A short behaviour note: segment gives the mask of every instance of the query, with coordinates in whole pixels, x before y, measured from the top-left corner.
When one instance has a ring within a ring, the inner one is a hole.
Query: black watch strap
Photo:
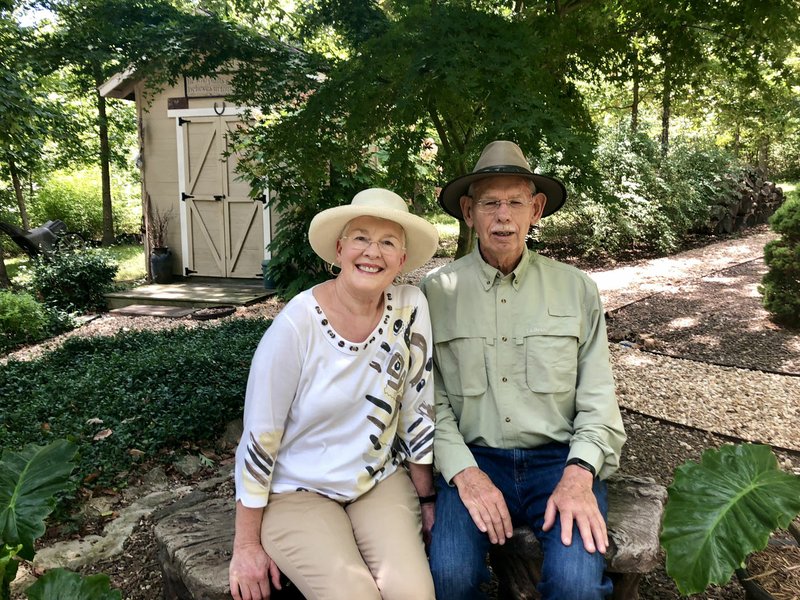
[[[435,502],[437,498],[437,494],[433,492],[433,494],[426,496],[419,496],[418,499],[420,504],[434,503]]]
[[[596,476],[596,472],[594,467],[589,463],[579,458],[575,457],[568,460],[566,464],[567,466],[572,465],[576,465],[590,472],[594,478]]]

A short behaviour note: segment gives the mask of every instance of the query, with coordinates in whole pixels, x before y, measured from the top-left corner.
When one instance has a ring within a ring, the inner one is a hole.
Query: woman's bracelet
[[[433,492],[433,494],[425,496],[419,496],[418,499],[420,504],[434,503],[435,502],[437,498],[437,494]]]

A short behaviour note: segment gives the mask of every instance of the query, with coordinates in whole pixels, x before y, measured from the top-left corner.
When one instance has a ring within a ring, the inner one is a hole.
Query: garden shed
[[[262,261],[269,258],[268,246],[272,235],[273,214],[267,203],[268,190],[259,190],[252,195],[250,186],[239,178],[236,169],[238,158],[235,152],[229,155],[229,133],[243,126],[244,107],[231,104],[225,100],[231,89],[229,78],[225,75],[201,78],[184,77],[173,85],[154,89],[132,72],[116,74],[98,89],[103,96],[135,101],[138,126],[139,154],[137,161],[141,173],[143,206],[146,221],[167,218],[166,241],[172,253],[172,274],[188,277],[251,278],[262,277]],[[148,256],[152,249],[146,244]]]

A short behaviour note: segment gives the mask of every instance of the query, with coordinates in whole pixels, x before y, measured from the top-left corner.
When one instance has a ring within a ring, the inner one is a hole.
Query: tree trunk
[[[2,243],[0,243],[0,289],[7,289],[11,287],[11,283],[9,278],[4,260],[5,255],[3,250]]]
[[[637,131],[638,127],[640,92],[640,79],[641,75],[639,67],[639,57],[638,52],[634,56],[633,85],[633,92],[631,112],[631,130],[634,134]]]
[[[30,226],[21,184],[17,167],[13,158],[9,158],[8,162],[15,194],[20,213],[21,222],[24,229],[29,230]]]
[[[759,139],[758,143],[757,160],[757,165],[759,170],[765,178],[769,178],[769,153],[770,139],[769,135],[762,135]]]
[[[474,243],[473,238],[473,230],[463,221],[459,221],[459,232],[458,243],[455,256],[455,260],[468,254],[472,251]]]
[[[669,148],[669,129],[671,113],[672,73],[672,63],[669,51],[665,49],[662,53],[662,57],[664,61],[664,71],[662,93],[662,120],[661,143],[661,150],[662,156],[666,156]]]
[[[100,146],[100,158],[101,174],[103,221],[102,246],[107,247],[113,245],[115,241],[110,184],[110,149],[108,131],[108,123],[105,98],[97,91],[97,100]],[[102,83],[98,73],[96,77],[96,83],[98,88]]]

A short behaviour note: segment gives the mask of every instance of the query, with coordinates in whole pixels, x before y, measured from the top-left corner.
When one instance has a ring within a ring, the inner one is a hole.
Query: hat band
[[[498,165],[496,166],[485,167],[472,172],[473,175],[487,173],[496,173],[513,174],[517,173],[527,175],[534,175],[530,170],[514,165]]]

